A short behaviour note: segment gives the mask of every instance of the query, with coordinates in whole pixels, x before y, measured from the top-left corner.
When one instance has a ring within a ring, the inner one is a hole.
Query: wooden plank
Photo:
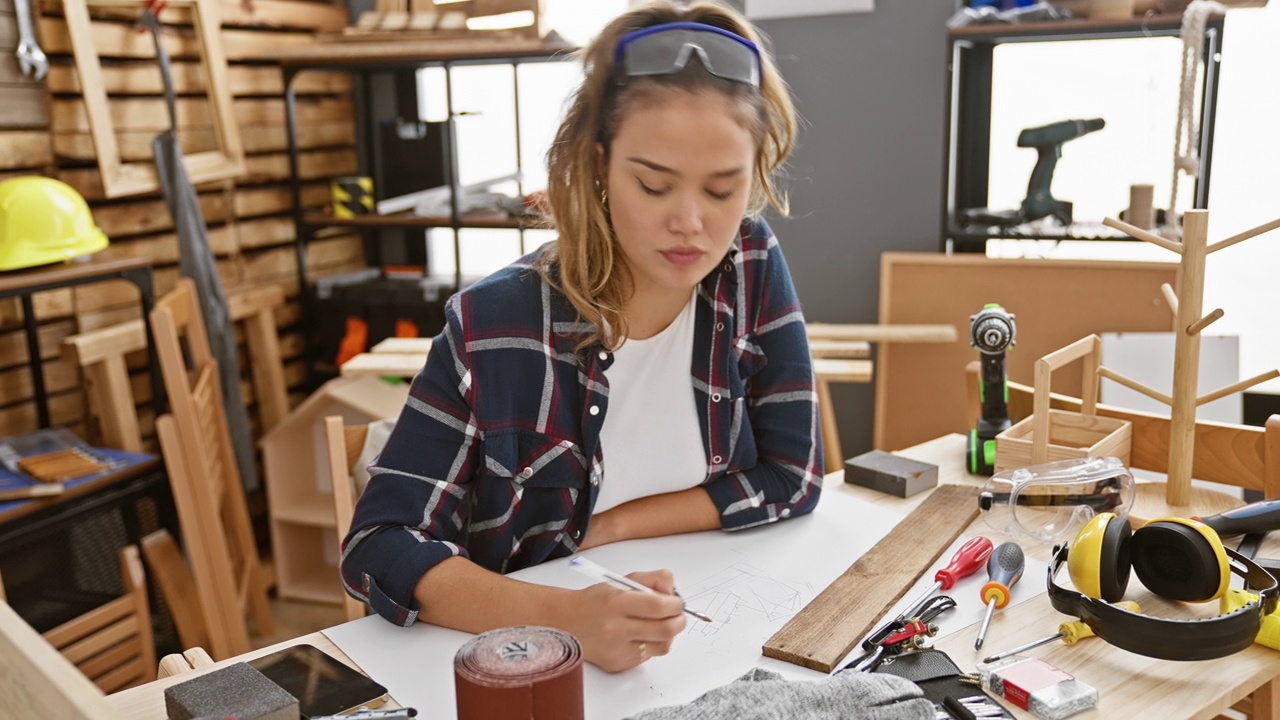
[[[304,151],[299,154],[299,178],[309,180],[354,174],[358,169],[358,160],[354,149]],[[246,158],[246,173],[240,178],[241,182],[267,182],[287,180],[290,174],[287,154],[275,154],[251,156]]]
[[[224,54],[229,61],[263,61],[272,59],[281,48],[309,45],[314,42],[312,34],[269,30],[224,30],[219,33]],[[91,32],[99,57],[145,59],[154,58],[154,44],[149,34],[137,33],[132,24],[103,21],[91,22]],[[39,19],[39,33],[45,53],[71,55],[72,45],[65,21],[61,18],[43,17]],[[161,35],[161,41],[174,59],[195,59],[200,57],[195,35],[187,29],[174,29]]]
[[[292,205],[290,190],[286,187],[258,187],[256,188],[237,188],[232,199],[234,213],[237,218],[246,218],[290,212]],[[327,183],[313,183],[302,186],[301,203],[304,208],[320,208],[331,200],[331,189]]]
[[[49,291],[33,294],[32,301],[36,316],[41,322],[70,317],[74,312],[73,296],[70,287]],[[22,323],[22,314],[19,299],[15,297],[0,301],[0,327]]]
[[[340,31],[347,23],[347,14],[343,6],[330,3],[294,0],[255,0],[248,2],[241,0],[219,0],[217,4],[218,14],[224,27],[252,27],[322,31]],[[92,14],[95,18],[136,21],[138,12],[134,7],[91,6]],[[169,7],[159,16],[164,25],[192,25],[190,11],[181,7]],[[62,0],[41,0],[40,7],[44,15],[60,15],[62,11]]]
[[[39,128],[48,127],[49,117],[46,94],[42,87],[31,85],[0,85],[0,95],[5,99],[0,105],[0,129]]]
[[[0,436],[14,435],[33,431],[38,428],[37,414],[34,402],[25,402],[0,408]],[[81,422],[85,415],[82,394],[76,391],[66,393],[50,395],[49,406],[51,422],[58,425],[71,425]]]
[[[836,666],[906,592],[938,559],[977,515],[978,487],[944,484],[939,486],[901,522],[767,641],[762,649],[764,655],[827,673],[833,672]]]
[[[156,265],[175,264],[180,261],[180,248],[177,235],[170,233],[133,238],[113,243],[98,253],[101,257],[114,259],[144,257],[151,258]],[[216,257],[229,257],[238,251],[236,234],[234,226],[224,225],[208,228],[207,235],[211,249]]]
[[[298,147],[304,150],[329,147],[350,146],[355,144],[355,126],[352,120],[338,122],[301,125],[298,129]],[[288,150],[285,126],[248,126],[241,129],[242,143],[247,153],[283,152]],[[150,161],[154,157],[152,142],[156,134],[156,130],[128,130],[115,132],[121,157],[124,161]],[[84,132],[60,132],[52,135],[54,148],[58,157],[89,162],[97,157],[90,135]],[[179,138],[184,153],[206,152],[217,146],[212,127],[183,128]]]
[[[929,342],[948,343],[957,341],[958,335],[955,325],[910,325],[818,323],[809,323],[806,327],[809,338],[844,341],[859,341],[880,343],[891,342]]]
[[[153,62],[125,62],[102,67],[104,87],[109,95],[162,95],[164,91],[158,66]],[[233,96],[282,95],[284,90],[281,71],[274,67],[253,65],[233,65],[228,68],[228,79]],[[321,94],[345,94],[351,92],[352,82],[349,74],[337,72],[313,71],[299,74],[294,81],[295,94],[302,96]],[[172,74],[175,90],[179,95],[196,94],[203,96],[207,91],[201,63],[187,61],[172,63]],[[80,93],[82,89],[73,65],[52,65],[45,81],[50,92],[64,94]],[[5,81],[5,76],[0,73],[0,82]]]
[[[0,370],[0,404],[8,404],[33,399],[32,371],[30,367],[24,365],[5,370]],[[53,393],[68,391],[78,388],[81,383],[76,365],[56,359],[42,363],[46,392]]]
[[[307,261],[309,269],[358,262],[363,262],[363,242],[358,236],[343,236],[336,238],[314,241],[308,245]],[[260,282],[283,275],[296,273],[296,254],[293,247],[289,245],[270,249],[245,259],[244,278],[246,282]]]
[[[107,199],[102,186],[100,174],[98,168],[83,168],[65,169],[61,168],[53,171],[52,176],[70,185],[88,201],[93,202]],[[222,181],[210,181],[195,184],[197,191],[202,192],[220,188]],[[138,199],[154,197],[160,197],[160,192],[158,188],[156,190],[134,195],[129,199]]]
[[[990,278],[1000,277],[999,302],[1017,318],[1017,344],[1006,356],[1007,375],[1015,382],[1032,383],[1034,360],[1089,334],[1113,331],[1169,331],[1173,323],[1160,292],[1161,283],[1175,284],[1178,266],[1174,263],[1001,259],[965,254],[949,256],[937,253],[884,253],[881,257],[879,319],[880,324],[947,324],[958,328],[962,338],[968,336],[969,318],[994,298]],[[898,449],[953,432],[966,432],[976,421],[966,408],[964,366],[980,356],[963,340],[951,343],[904,345],[886,344],[876,348],[874,447],[884,450]],[[1078,368],[1068,368],[1054,377],[1054,388],[1078,397],[1082,378]]]
[[[116,97],[108,100],[109,114],[115,131],[138,130],[161,131],[168,129],[169,123],[165,101],[159,98],[143,97]],[[353,104],[346,98],[319,97],[300,99],[297,106],[297,119],[299,126],[351,121],[354,116]],[[240,125],[271,125],[283,127],[285,122],[285,106],[283,98],[241,98],[233,100],[234,121]],[[69,99],[53,99],[50,108],[50,125],[53,132],[86,132],[90,129],[89,118],[81,98]],[[178,98],[176,106],[178,128],[204,128],[213,126],[214,118],[211,104],[206,98]]]
[[[0,85],[7,86],[26,86],[42,88],[42,83],[22,73],[18,62],[12,51],[12,47],[16,42],[16,37],[7,48],[0,49]]]
[[[354,149],[302,151],[299,156],[300,175],[305,181],[351,174],[357,172],[358,162]],[[285,152],[246,157],[246,173],[236,180],[243,185],[286,181],[289,177],[288,156]],[[58,169],[52,175],[69,184],[88,200],[92,201],[105,199],[99,172],[96,168]],[[214,187],[216,183],[197,184],[197,190],[204,190]],[[159,196],[158,191],[138,197]]]
[[[108,205],[97,205],[92,208],[93,216],[99,228],[111,238],[113,243],[119,238],[169,230],[174,226],[166,203],[162,200],[144,200]],[[207,223],[219,223],[230,219],[231,214],[227,194],[222,192],[206,192],[198,195],[201,211]]]
[[[60,159],[83,162],[96,161],[98,154],[91,136],[86,132],[58,132],[50,134],[55,155]],[[154,158],[153,141],[160,130],[131,130],[115,132],[119,156],[123,162],[152,162]],[[215,130],[211,127],[183,128],[178,135],[179,145],[184,155],[212,152],[217,146]]]
[[[55,322],[38,325],[37,336],[41,357],[45,359],[52,359],[59,355],[62,341],[77,331],[75,323],[70,320],[60,320]],[[0,332],[0,367],[19,366],[29,363],[25,332],[20,330]]]
[[[49,133],[41,131],[0,131],[0,169],[38,168],[52,163],[52,152],[49,141]]]
[[[250,250],[276,246],[286,243],[292,244],[296,236],[294,223],[291,217],[271,217],[255,220],[251,220],[238,223],[237,228],[239,247],[243,250]]]
[[[122,280],[115,280],[70,288],[73,292],[76,307],[91,308],[104,308],[118,305],[135,304],[140,303],[138,289],[132,284]],[[153,273],[153,284],[157,298],[167,292],[176,284],[180,272],[176,266],[154,268]]]

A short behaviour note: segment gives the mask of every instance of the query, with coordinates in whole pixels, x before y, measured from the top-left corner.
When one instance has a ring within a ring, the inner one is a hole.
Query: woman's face
[[[609,210],[617,241],[631,272],[634,296],[646,298],[679,293],[686,296],[724,257],[739,230],[749,198],[755,154],[754,141],[732,99],[717,93],[671,91],[646,102],[639,102],[625,114],[615,134],[607,163],[601,152],[601,176],[606,178]]]

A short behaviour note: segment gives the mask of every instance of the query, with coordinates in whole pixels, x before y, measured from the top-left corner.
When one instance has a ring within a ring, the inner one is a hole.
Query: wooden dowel
[[[1067,364],[1083,357],[1094,351],[1098,339],[1096,335],[1090,335],[1076,341],[1069,345],[1042,357],[1039,362],[1044,362],[1051,370],[1055,370]]]
[[[1241,391],[1253,386],[1280,376],[1280,370],[1273,369],[1253,377],[1198,397],[1196,401],[1197,406],[1202,405]]]
[[[1132,184],[1130,188],[1130,201],[1128,211],[1128,216],[1130,223],[1139,228],[1149,231],[1154,225],[1153,194],[1154,187],[1150,184]]]
[[[1099,367],[1098,374],[1102,377],[1112,380],[1131,389],[1154,399],[1166,405],[1172,405],[1172,397],[1104,367]]]
[[[1141,239],[1178,254],[1182,255],[1182,246],[1165,238],[1127,223],[1108,217],[1103,220],[1104,225],[1120,230],[1137,239]]]
[[[1169,283],[1163,283],[1161,286],[1161,291],[1168,305],[1175,316],[1178,314],[1178,299],[1174,290]]]
[[[1217,308],[1190,326],[1186,330],[1189,335],[1196,335],[1200,333],[1211,324],[1224,316],[1224,312],[1221,308]]]
[[[934,324],[923,325],[901,324],[852,324],[830,323],[808,323],[806,330],[810,339],[819,339],[849,341],[884,342],[953,342],[959,337],[955,326]]]
[[[1208,247],[1207,252],[1212,253],[1226,248],[1244,241],[1258,235],[1280,227],[1280,217],[1272,221],[1235,235],[1213,244]]]

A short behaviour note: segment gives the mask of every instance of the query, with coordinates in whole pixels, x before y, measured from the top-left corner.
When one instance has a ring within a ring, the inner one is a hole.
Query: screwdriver
[[[1093,630],[1082,620],[1076,620],[1059,624],[1059,632],[1001,653],[984,658],[982,663],[990,663],[1060,639],[1067,645],[1072,645],[1082,639],[1094,636]],[[1115,606],[1137,613],[1141,612],[1140,607],[1136,602],[1130,601],[1115,602]]]
[[[903,612],[906,618],[914,617],[916,609],[922,606],[932,594],[940,589],[951,589],[959,579],[965,577],[976,571],[992,555],[993,543],[986,537],[979,536],[971,539],[962,545],[951,559],[947,566],[937,571],[935,575],[935,583]]]
[[[987,607],[975,644],[975,649],[981,648],[995,609],[1004,607],[1010,602],[1010,589],[1020,578],[1025,568],[1025,557],[1022,548],[1015,542],[1007,542],[995,548],[987,563],[989,581],[982,589],[980,594]]]

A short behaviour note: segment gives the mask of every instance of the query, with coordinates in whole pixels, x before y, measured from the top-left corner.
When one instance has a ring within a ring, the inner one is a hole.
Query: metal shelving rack
[[[519,64],[569,60],[575,47],[533,39],[392,40],[334,41],[281,49],[275,57],[283,76],[298,282],[304,310],[304,325],[309,315],[306,268],[307,245],[321,229],[341,227],[365,230],[452,228],[456,262],[455,289],[462,286],[460,229],[529,229],[541,226],[537,218],[517,218],[463,217],[458,208],[458,162],[452,126],[455,117],[451,69],[458,66],[503,64],[512,66],[512,91],[515,97],[515,139],[517,172],[521,169],[520,105]],[[297,131],[297,101],[293,81],[301,72],[317,70],[344,71],[361,77],[361,111],[365,113],[364,145],[368,154],[377,151],[376,122],[372,92],[372,77],[378,73],[420,69],[435,66],[444,69],[446,113],[450,129],[445,161],[446,182],[450,187],[450,215],[441,217],[422,217],[404,214],[339,218],[302,208]],[[310,360],[309,342],[306,354]]]
[[[1060,239],[1130,239],[1125,234],[1095,238],[1066,234],[986,234],[963,228],[952,220],[957,209],[987,206],[988,199],[993,62],[994,51],[997,45],[1012,43],[1162,37],[1180,37],[1182,16],[1178,14],[1152,16],[1127,20],[1079,20],[1003,25],[980,25],[950,29],[947,33],[948,52],[947,117],[945,141],[943,208],[941,223],[941,249],[947,252],[949,241],[956,252],[985,252],[986,240],[1007,237]],[[1207,208],[1209,181],[1223,37],[1224,16],[1218,15],[1208,18],[1203,56],[1206,63],[1202,89],[1203,102],[1200,123],[1200,170],[1195,189],[1193,208]]]

